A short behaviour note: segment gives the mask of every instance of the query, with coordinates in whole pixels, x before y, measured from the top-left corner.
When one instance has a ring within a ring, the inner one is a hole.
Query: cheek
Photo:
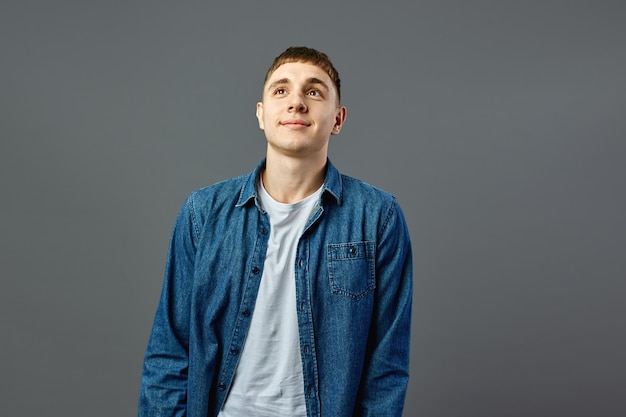
[[[327,117],[325,125],[328,129],[332,129],[335,125],[336,120],[335,119],[334,115]]]

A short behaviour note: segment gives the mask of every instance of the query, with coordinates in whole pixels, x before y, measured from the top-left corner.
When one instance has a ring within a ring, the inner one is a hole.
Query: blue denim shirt
[[[408,230],[400,207],[393,196],[361,181],[342,175],[328,160],[322,196],[298,243],[295,270],[297,313],[307,412],[307,416],[401,416],[408,379],[412,278],[411,248]],[[227,397],[250,322],[264,265],[270,226],[268,216],[259,206],[256,182],[264,166],[264,160],[252,173],[225,181],[193,192],[181,208],[172,235],[162,291],[145,357],[139,403],[139,416],[182,416],[197,417],[216,416]]]

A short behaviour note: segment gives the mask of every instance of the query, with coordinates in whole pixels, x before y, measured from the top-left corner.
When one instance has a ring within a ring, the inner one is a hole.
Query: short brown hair
[[[333,65],[328,56],[324,53],[314,49],[302,46],[288,47],[286,50],[276,57],[265,76],[264,83],[265,84],[275,70],[280,66],[286,63],[299,62],[309,63],[317,66],[326,72],[332,80],[337,92],[338,101],[341,97],[340,86],[340,80],[338,72]]]

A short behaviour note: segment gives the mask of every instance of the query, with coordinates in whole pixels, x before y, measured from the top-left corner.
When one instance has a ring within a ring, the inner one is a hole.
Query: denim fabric
[[[412,279],[411,246],[407,227],[401,210],[393,196],[361,181],[343,175],[328,161],[322,196],[298,243],[295,269],[297,312],[307,411],[307,416],[401,416],[408,379]],[[270,227],[267,215],[259,206],[256,181],[264,165],[264,160],[252,173],[194,191],[185,202],[178,216],[172,235],[161,296],[145,357],[139,403],[139,416],[182,416],[197,417],[216,416],[226,399],[244,342],[254,307],[265,258]]]

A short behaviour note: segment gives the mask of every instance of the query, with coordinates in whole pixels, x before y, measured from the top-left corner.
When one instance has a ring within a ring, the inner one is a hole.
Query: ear
[[[256,109],[256,116],[258,120],[259,128],[262,130],[264,130],[263,116],[263,106],[262,102],[257,102]]]
[[[340,131],[346,119],[347,114],[347,110],[345,106],[339,106],[336,113],[335,118],[335,123],[331,132],[331,135],[337,135]]]

